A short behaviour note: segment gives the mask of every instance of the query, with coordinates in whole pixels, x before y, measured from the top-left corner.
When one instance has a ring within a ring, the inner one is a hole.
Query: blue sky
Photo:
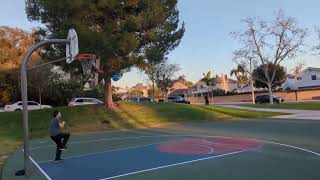
[[[232,68],[236,66],[232,61],[232,51],[239,47],[239,43],[230,37],[230,32],[242,30],[244,27],[241,20],[247,17],[259,16],[266,19],[272,18],[275,10],[283,9],[286,15],[296,17],[300,25],[310,29],[310,35],[307,41],[310,44],[315,45],[318,41],[315,36],[314,31],[314,26],[320,26],[320,14],[319,10],[320,4],[319,0],[220,0],[179,0],[180,19],[186,23],[186,33],[179,47],[172,52],[169,56],[170,62],[180,64],[182,69],[180,73],[186,75],[187,79],[195,82],[202,76],[202,72],[206,72],[211,69],[215,74],[229,73]],[[14,26],[28,30],[41,24],[28,22],[24,11],[25,5],[25,0],[3,0],[0,9],[0,25]],[[123,78],[114,84],[120,86],[130,86],[140,82],[147,82],[147,78],[140,72],[133,70],[132,72],[125,74]],[[285,62],[284,65],[289,69],[293,67],[297,61],[302,62],[307,66],[311,66],[320,67],[320,57],[314,56],[309,53],[304,53],[294,61]]]

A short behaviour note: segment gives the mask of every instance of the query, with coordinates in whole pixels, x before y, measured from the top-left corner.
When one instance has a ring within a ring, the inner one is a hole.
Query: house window
[[[313,80],[317,80],[317,76],[316,75],[312,75],[311,78]]]

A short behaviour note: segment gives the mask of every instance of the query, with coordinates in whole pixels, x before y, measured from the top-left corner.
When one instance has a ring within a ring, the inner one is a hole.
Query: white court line
[[[52,180],[44,170],[40,167],[38,163],[37,164],[31,156],[29,156],[29,158],[33,163],[39,170],[47,179],[48,180]]]
[[[165,168],[170,167],[186,164],[195,162],[200,161],[211,159],[212,159],[225,156],[230,155],[236,154],[247,151],[247,150],[243,151],[239,151],[225,154],[214,156],[198,159],[184,162],[174,164],[163,166],[158,167],[154,168],[147,169],[139,171],[137,171],[125,174],[114,176],[106,178],[98,179],[101,180],[106,180],[118,178],[120,177],[127,176],[140,173],[150,171],[161,169]]]
[[[89,143],[93,142],[108,141],[116,140],[133,139],[147,138],[160,137],[171,137],[178,136],[176,137],[187,136],[191,136],[189,135],[154,135],[150,136],[133,136],[125,137],[109,138],[104,138],[93,140],[79,141],[67,143],[70,144],[68,145],[73,144]],[[56,147],[56,145],[45,145],[47,146],[42,146],[31,148],[31,150],[39,149],[43,148],[52,147]]]
[[[262,139],[262,142],[264,142],[277,145],[288,147],[295,149],[296,149],[310,153],[320,157],[320,153],[319,153],[306,149],[295,146],[290,145],[286,144],[284,144],[276,142],[268,141],[263,141]]]
[[[214,149],[212,147],[200,144],[195,144],[195,145],[207,148],[210,150],[207,154],[213,154],[214,153]]]
[[[72,135],[77,135],[81,136],[91,134],[99,134],[116,133],[130,132],[134,133],[147,134],[152,134],[152,133],[140,131],[138,130],[145,130],[149,128],[139,128],[141,129],[136,130],[138,129],[126,129],[114,130],[106,131],[90,132],[86,132],[72,133]],[[39,141],[47,141],[47,139],[36,139]],[[161,131],[161,127],[157,128],[157,127],[151,129],[160,129]],[[37,143],[36,141],[35,143]]]
[[[156,136],[140,136],[132,137],[116,138],[117,139],[122,139],[120,140],[136,138],[137,139],[141,138],[156,137],[197,137],[208,138],[212,137],[229,138],[234,138],[236,137],[228,136],[218,136],[200,135],[160,135]],[[307,149],[291,145],[270,141],[256,139],[244,138],[240,138],[242,139],[253,140],[271,144],[287,147],[306,152],[310,153],[319,157],[320,159],[320,153],[315,152]],[[109,151],[96,153],[86,154],[78,156],[73,156],[69,158],[65,158],[67,159],[81,157],[98,154],[115,151],[123,150],[132,148],[136,148],[145,146],[152,145],[153,144],[147,144],[147,145],[131,147]],[[132,173],[127,173],[129,174],[117,176],[111,178],[114,178],[131,175]],[[115,138],[111,138],[109,139],[103,139],[106,140],[114,140]],[[185,163],[179,163],[175,165],[177,165],[184,164],[188,162],[183,162]],[[149,171],[159,169],[157,168],[147,170]],[[165,142],[162,142],[158,143],[153,143],[156,144],[167,143]],[[49,161],[43,161],[39,163],[51,162]],[[215,158],[213,157],[209,158],[204,158],[206,159],[210,159]],[[192,161],[192,162],[199,161],[200,159]],[[135,172],[137,173],[133,173],[133,174],[140,173],[140,172]],[[103,180],[108,180],[108,178],[106,179],[100,179]],[[214,156],[216,157],[220,157],[221,155],[217,156]],[[91,142],[89,141],[82,141],[85,142]],[[171,165],[166,166],[169,167],[173,165]],[[141,171],[141,172],[145,172],[145,170]],[[81,142],[76,142],[79,143],[83,143]],[[243,151],[238,151],[241,152],[245,152]],[[223,155],[227,155],[229,154],[225,154]],[[233,153],[228,153],[231,154]]]
[[[156,135],[154,136],[134,136],[119,138],[106,138],[95,140],[82,141],[70,143],[71,144],[77,144],[89,142],[90,142],[109,141],[114,140],[137,139],[144,138],[164,137],[199,137],[208,138],[212,137],[229,138],[235,138],[231,136],[218,136],[200,135]],[[299,150],[307,152],[315,155],[320,157],[320,153],[315,152],[310,150],[295,146],[281,143],[263,140],[247,138],[240,138],[242,139],[253,140],[267,143],[272,144],[288,147]],[[97,153],[93,153],[81,155],[80,157],[88,155],[91,155],[103,153],[105,152],[99,152]],[[43,146],[35,148],[36,149],[47,147],[52,147],[50,146]],[[135,148],[136,146],[132,147],[127,147],[130,148]],[[78,157],[76,156],[71,156],[74,157]],[[160,143],[156,143],[154,144],[158,144]],[[49,161],[45,161],[43,162],[47,162]],[[54,146],[55,148],[55,145],[51,145]],[[120,150],[122,149],[117,149]],[[112,150],[115,151],[117,150]]]
[[[146,145],[135,146],[124,148],[112,150],[99,152],[97,153],[92,153],[86,154],[75,156],[70,156],[66,158],[63,159],[63,160],[75,158],[83,157],[87,156],[100,154],[113,152],[125,150],[132,149],[141,148],[139,147],[144,147],[148,146],[161,144],[166,143],[173,141],[174,140],[169,140],[171,141],[167,141],[155,143],[146,144]],[[52,162],[52,160],[47,160],[49,161],[40,161],[39,164],[45,163],[48,162]]]

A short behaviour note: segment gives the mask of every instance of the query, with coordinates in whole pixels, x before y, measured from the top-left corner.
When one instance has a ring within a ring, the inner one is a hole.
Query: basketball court
[[[320,175],[318,168],[320,164],[320,144],[317,138],[319,134],[320,122],[314,121],[270,120],[243,120],[239,121],[178,125],[165,128],[148,129],[94,133],[79,135],[73,135],[68,146],[68,150],[63,152],[64,161],[56,162],[52,161],[55,153],[55,145],[48,139],[32,141],[31,147],[32,174],[31,179],[51,180],[73,179],[82,180],[133,179],[227,179],[271,179],[275,180],[286,179],[298,180],[319,179]],[[23,166],[23,153],[21,148],[10,158],[4,169],[3,180],[28,179],[24,177],[13,177],[14,172]]]
[[[139,180],[146,179],[150,180],[179,179],[189,180],[198,179],[213,179],[234,180],[238,179],[281,180],[285,179],[296,180],[311,180],[320,179],[319,166],[320,168],[320,143],[318,137],[320,137],[320,122],[316,121],[272,120],[247,120],[184,124],[162,128],[93,133],[78,135],[72,135],[68,145],[69,149],[63,153],[63,160],[58,162],[53,161],[56,147],[49,139],[36,140],[29,142],[27,99],[27,78],[26,73],[30,55],[40,46],[57,43],[66,45],[66,57],[49,63],[65,60],[69,63],[79,59],[84,75],[90,78],[97,79],[94,75],[100,72],[92,72],[92,68],[97,68],[98,61],[96,56],[92,54],[79,54],[77,33],[71,28],[67,39],[50,40],[38,44],[29,50],[21,70],[22,81],[23,118],[25,132],[24,149],[18,149],[8,160],[3,171],[3,180],[23,180],[27,179],[38,180],[60,180],[73,179],[82,180],[135,179]],[[24,168],[25,172],[31,173],[30,177],[24,176],[14,176],[15,172]],[[113,78],[119,79],[120,75],[116,73]]]

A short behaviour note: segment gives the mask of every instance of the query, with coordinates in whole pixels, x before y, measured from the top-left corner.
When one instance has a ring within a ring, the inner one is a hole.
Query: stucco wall
[[[308,90],[288,91],[284,91],[274,92],[273,95],[281,97],[287,100],[288,101],[311,100],[320,100],[320,89],[310,89]],[[212,103],[223,103],[246,102],[250,102],[252,101],[252,97],[251,93],[245,93],[247,94],[242,94],[230,96],[220,96],[210,97],[209,99],[211,104]],[[201,104],[205,102],[205,101],[204,97],[188,97],[188,100],[193,104]],[[255,93],[255,96],[260,95],[267,94],[267,92],[262,92],[258,93]]]

